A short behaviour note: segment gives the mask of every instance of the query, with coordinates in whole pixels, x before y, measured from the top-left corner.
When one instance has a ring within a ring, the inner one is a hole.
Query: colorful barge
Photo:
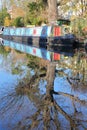
[[[75,38],[70,32],[69,28],[68,28],[65,26],[40,26],[42,27],[37,27],[25,28],[27,27],[20,28],[8,27],[4,28],[3,35],[3,39],[11,40],[17,42],[21,42],[26,44],[26,43],[30,45],[35,47],[44,48],[48,50],[52,49],[56,51],[58,51],[58,49],[60,46],[69,47],[74,47],[76,43]]]

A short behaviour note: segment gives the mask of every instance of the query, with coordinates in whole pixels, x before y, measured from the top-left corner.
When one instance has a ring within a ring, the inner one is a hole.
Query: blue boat
[[[77,45],[75,37],[73,34],[67,32],[67,30],[64,34],[64,31],[65,27],[55,26],[40,26],[42,27],[37,27],[25,28],[27,27],[20,28],[6,27],[3,32],[3,39],[11,40],[17,42],[28,43],[28,44],[39,48],[41,48],[39,47],[44,48],[48,50],[51,49],[56,49],[57,51],[60,46],[68,47],[66,46],[71,47],[75,47],[75,45]]]

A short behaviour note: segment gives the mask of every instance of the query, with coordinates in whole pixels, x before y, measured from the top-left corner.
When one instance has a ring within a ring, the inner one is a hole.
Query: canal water
[[[62,55],[60,60],[56,63],[56,67],[54,83],[53,87],[53,91],[50,93],[49,89],[47,86],[47,78],[46,74],[47,70],[47,65],[50,64],[49,62],[32,56],[28,54],[23,53],[2,45],[0,47],[0,130],[86,130],[87,128],[87,56],[86,52],[81,50],[77,51],[73,57],[70,57]],[[46,95],[48,90],[50,94]]]

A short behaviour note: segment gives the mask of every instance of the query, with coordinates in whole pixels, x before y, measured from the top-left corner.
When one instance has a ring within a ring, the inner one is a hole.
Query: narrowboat
[[[77,42],[75,37],[71,32],[70,26],[68,25],[69,21],[63,20],[65,21],[61,20],[58,20],[58,24],[56,25],[45,26],[33,27],[17,27],[19,28],[11,27],[5,27],[3,31],[3,39],[11,40],[16,42],[20,42],[25,44],[27,43],[29,45],[40,48],[44,48],[48,50],[58,51],[62,48],[60,47],[67,49],[67,47],[71,48],[75,48],[77,46]],[[66,22],[68,24],[63,24]]]

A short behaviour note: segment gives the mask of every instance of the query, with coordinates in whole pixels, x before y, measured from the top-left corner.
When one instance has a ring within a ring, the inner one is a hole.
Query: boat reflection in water
[[[58,60],[57,65],[56,72],[53,89],[52,91],[48,91],[51,89],[47,86],[47,77],[40,77],[40,69],[42,68],[35,66],[37,67],[33,70],[23,65],[27,62],[25,60],[24,63],[22,57],[19,58],[23,61],[20,64],[19,59],[17,62],[17,56],[22,54],[17,53],[17,52],[13,53],[10,53],[6,58],[0,55],[0,116],[0,129],[3,130],[22,130],[20,129],[27,130],[61,130],[75,130],[73,129],[82,130],[87,129],[87,86],[87,61],[84,53],[79,53],[79,57],[77,54],[73,55],[73,53],[67,53],[62,51],[58,52],[58,55],[56,55],[57,52],[48,51],[48,50],[34,47],[11,41],[4,40],[4,46],[8,46],[14,49],[20,50],[22,51],[47,60],[52,61]],[[23,70],[17,74],[12,74],[12,66],[16,67],[18,71],[18,67],[22,68]],[[8,63],[10,64],[9,69],[6,69],[6,64],[8,67]],[[14,61],[15,53],[16,53],[16,63]],[[63,56],[63,55],[66,55],[65,60]],[[26,69],[28,73],[24,73],[26,72]]]
[[[69,46],[59,46],[57,50],[55,49],[57,48],[52,49],[54,48],[50,49],[52,48],[49,49],[51,50],[39,47],[38,48],[34,46],[31,46],[27,43],[22,43],[18,42],[10,41],[4,39],[3,41],[3,45],[5,46],[9,46],[9,47],[20,51],[26,53],[30,54],[34,56],[36,56],[40,58],[42,58],[46,60],[53,61],[60,60],[63,55],[66,56],[73,56],[74,54],[74,50],[72,46],[71,47]]]

